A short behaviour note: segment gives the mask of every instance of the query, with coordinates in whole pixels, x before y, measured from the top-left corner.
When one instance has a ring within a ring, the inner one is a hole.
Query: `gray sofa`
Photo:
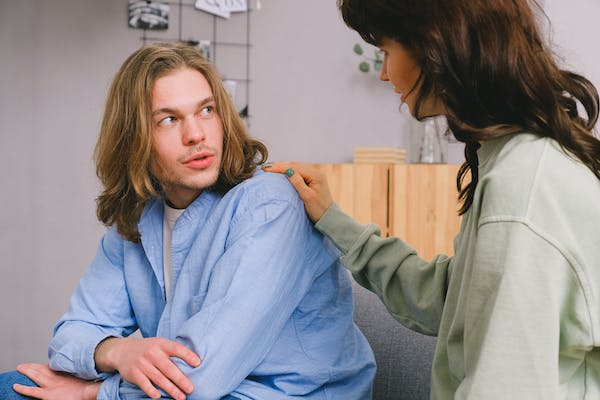
[[[436,338],[423,335],[405,328],[390,315],[383,304],[377,296],[353,282],[353,291],[355,306],[355,321],[369,342],[374,352],[377,363],[377,372],[374,384],[373,400],[422,400],[429,399],[430,373]]]

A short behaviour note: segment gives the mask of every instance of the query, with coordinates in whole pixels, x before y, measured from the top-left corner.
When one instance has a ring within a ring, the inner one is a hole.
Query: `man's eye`
[[[201,117],[202,116],[206,116],[211,115],[214,111],[214,107],[212,106],[207,106],[203,108],[202,108],[200,112]]]
[[[164,118],[159,121],[158,124],[162,126],[167,126],[173,124],[175,121],[175,117],[171,116]]]

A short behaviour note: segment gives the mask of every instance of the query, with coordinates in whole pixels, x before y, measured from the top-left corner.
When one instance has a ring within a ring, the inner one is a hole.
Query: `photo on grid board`
[[[169,13],[169,5],[163,2],[140,0],[129,0],[128,9],[129,27],[139,29],[162,30],[168,29]]]

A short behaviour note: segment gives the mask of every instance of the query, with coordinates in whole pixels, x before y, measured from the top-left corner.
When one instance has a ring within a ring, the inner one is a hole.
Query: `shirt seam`
[[[373,234],[380,237],[380,229],[378,225],[369,223],[371,224],[367,224],[359,236],[344,255],[351,254],[355,252],[357,248],[361,247],[363,243],[363,238],[367,238]]]
[[[294,329],[294,333],[298,342],[300,348],[305,357],[313,363],[317,361],[312,357],[307,352],[299,334],[297,324],[297,318],[296,313],[299,311],[295,310],[292,314],[291,318],[292,318]],[[325,370],[327,371],[328,382],[331,382],[333,379],[333,377],[329,367]],[[322,390],[325,387],[321,387]]]
[[[481,218],[477,228],[480,228],[487,224],[498,223],[511,223],[520,224],[524,226],[541,239],[559,252],[569,265],[576,278],[585,300],[587,311],[588,322],[591,332],[591,337],[594,345],[597,345],[600,341],[595,330],[592,309],[593,309],[592,302],[593,298],[587,277],[584,270],[574,255],[555,238],[525,217],[514,216],[510,215],[500,215],[496,216],[490,216]]]

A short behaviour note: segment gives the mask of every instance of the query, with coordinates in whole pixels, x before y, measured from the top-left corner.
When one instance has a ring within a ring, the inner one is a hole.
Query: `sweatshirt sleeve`
[[[342,253],[341,261],[352,273],[358,283],[377,294],[393,317],[409,328],[428,335],[437,335],[440,323],[451,267],[451,258],[440,254],[431,261],[421,259],[413,248],[398,238],[381,238],[379,228],[374,224],[362,225],[340,210],[334,203],[314,226],[329,238]]]
[[[576,271],[581,270],[577,263],[559,243],[546,235],[526,220],[490,220],[480,223],[473,263],[474,267],[468,284],[469,306],[465,309],[464,354],[465,376],[457,390],[455,398],[467,400],[484,399],[554,399],[562,397],[560,383],[577,370],[578,366],[585,362],[586,353],[593,345],[590,313],[582,280]],[[567,376],[561,376],[560,364],[571,366],[562,371]]]

